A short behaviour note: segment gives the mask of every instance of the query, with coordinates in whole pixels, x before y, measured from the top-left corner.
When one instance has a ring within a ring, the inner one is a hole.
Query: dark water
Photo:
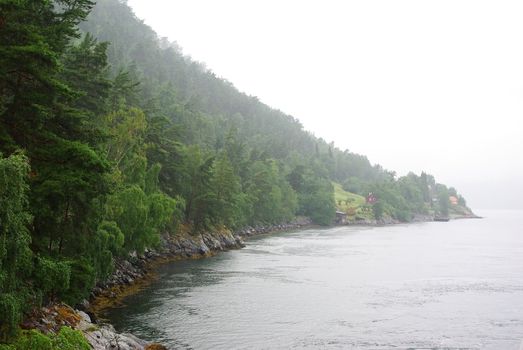
[[[118,330],[130,332],[147,339],[161,342],[175,349],[287,348],[396,349],[519,349],[523,335],[523,211],[481,212],[488,217],[482,220],[459,220],[446,223],[428,223],[372,228],[344,227],[320,230],[316,229],[261,237],[249,241],[245,249],[227,252],[210,259],[174,263],[161,268],[159,280],[141,293],[128,298],[125,308],[111,310],[109,318]]]

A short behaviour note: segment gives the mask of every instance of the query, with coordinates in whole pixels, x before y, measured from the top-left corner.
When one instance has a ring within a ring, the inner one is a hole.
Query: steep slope
[[[177,44],[159,38],[155,32],[136,17],[126,3],[118,0],[99,0],[86,22],[81,24],[82,30],[92,33],[101,40],[110,42],[108,57],[113,70],[128,69],[141,83],[141,107],[147,110],[156,101],[157,110],[174,122],[181,131],[179,135],[184,144],[195,144],[214,153],[224,149],[233,129],[237,145],[250,160],[271,159],[278,160],[283,175],[287,176],[293,189],[299,193],[303,186],[300,182],[305,173],[312,172],[315,176],[339,183],[356,194],[366,196],[369,192],[380,193],[381,201],[375,213],[378,217],[382,211],[379,207],[383,204],[385,213],[403,221],[409,220],[415,213],[427,214],[440,210],[434,207],[434,198],[449,196],[438,192],[447,192],[449,188],[438,184],[437,191],[434,178],[426,174],[416,177],[413,173],[397,180],[393,172],[388,172],[378,165],[373,166],[366,157],[336,148],[333,144],[317,138],[303,128],[297,119],[263,104],[256,98],[240,92],[229,82],[216,76],[203,65],[184,55]],[[307,211],[301,202],[301,215]],[[327,189],[328,184],[323,184],[326,190],[333,193],[333,189]],[[239,173],[243,184],[245,174]]]

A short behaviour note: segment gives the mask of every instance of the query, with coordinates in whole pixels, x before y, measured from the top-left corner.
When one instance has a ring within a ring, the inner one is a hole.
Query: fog
[[[232,82],[239,89],[299,119],[306,129],[344,149],[369,156],[370,160],[402,175],[410,171],[431,173],[439,181],[455,187],[463,194],[472,208],[523,208],[520,198],[523,194],[523,129],[520,117],[523,113],[523,3],[516,1],[358,1],[244,1],[236,0],[210,1],[196,0],[188,1],[128,0],[129,4],[141,18],[162,36],[178,43],[186,54],[204,63],[218,75]]]

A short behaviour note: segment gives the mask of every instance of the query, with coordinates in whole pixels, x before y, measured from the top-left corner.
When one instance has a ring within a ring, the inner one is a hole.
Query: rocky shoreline
[[[134,292],[140,288],[140,284],[147,284],[147,280],[152,274],[157,265],[169,262],[185,259],[196,259],[211,256],[218,252],[245,247],[244,239],[256,235],[292,230],[312,226],[310,219],[301,217],[289,223],[274,225],[268,225],[253,227],[247,227],[234,232],[225,229],[193,235],[186,233],[178,234],[174,237],[168,234],[163,235],[159,250],[147,250],[142,254],[131,253],[126,259],[116,259],[114,272],[106,281],[98,283],[90,295],[90,301],[83,301],[78,307],[94,316],[104,309],[116,303],[123,297]]]
[[[218,252],[245,247],[244,239],[254,236],[263,234],[301,229],[311,226],[312,222],[308,218],[300,217],[292,222],[278,225],[268,225],[253,227],[247,227],[234,232],[225,229],[194,235],[186,233],[178,234],[174,237],[168,234],[163,235],[160,247],[156,250],[147,250],[142,254],[131,253],[127,258],[116,260],[113,274],[105,281],[97,284],[91,293],[89,300],[85,300],[73,309],[65,305],[57,305],[42,309],[35,319],[38,319],[28,328],[39,328],[38,325],[68,325],[81,331],[95,350],[115,349],[130,350],[157,350],[166,349],[162,345],[154,343],[148,343],[130,334],[118,334],[111,325],[104,322],[103,318],[103,311],[120,303],[125,297],[134,293],[147,285],[154,276],[154,271],[158,265],[174,261],[186,259],[197,259],[211,256]],[[68,313],[75,316],[71,318],[71,322],[64,323],[56,319],[57,307],[68,308]]]
[[[163,345],[156,343],[150,343],[142,340],[131,334],[123,333],[117,333],[111,325],[107,324],[99,324],[95,323],[88,314],[80,310],[76,310],[65,304],[60,303],[49,305],[33,311],[31,315],[26,319],[22,325],[22,329],[37,330],[46,334],[51,332],[56,334],[63,327],[69,327],[81,332],[91,347],[96,350],[107,350],[111,349],[126,350],[168,350]]]
[[[162,237],[162,242],[158,250],[147,250],[141,255],[134,253],[130,254],[126,259],[119,259],[115,261],[115,269],[110,278],[100,283],[93,289],[89,301],[84,301],[78,308],[87,312],[94,318],[103,310],[116,304],[124,297],[135,292],[148,283],[148,277],[152,277],[154,271],[157,265],[184,259],[196,259],[211,256],[218,252],[245,247],[244,239],[258,235],[300,229],[312,226],[310,218],[300,217],[292,222],[278,225],[268,225],[244,228],[235,232],[224,230],[194,235],[180,234],[173,237],[167,234]],[[391,218],[386,218],[379,220],[361,220],[344,224],[352,226],[377,226],[399,224],[400,222]],[[432,217],[424,215],[417,215],[411,222],[417,222],[432,221]]]
[[[404,224],[426,222],[430,222],[434,221],[434,215],[416,214],[411,220],[407,222],[403,222],[389,217],[385,217],[379,220],[373,219],[362,219],[348,222],[344,224],[338,224],[335,226],[382,226],[400,224]],[[455,214],[449,215],[449,220],[470,219],[482,219],[482,217],[471,213],[469,214]]]
[[[216,253],[222,251],[241,248],[245,246],[244,239],[258,235],[300,229],[312,226],[312,221],[305,217],[298,217],[292,222],[276,225],[262,225],[254,227],[246,227],[235,232],[225,229],[193,235],[187,233],[174,236],[166,234],[161,237],[160,249],[152,250],[147,250],[142,254],[132,253],[124,259],[120,258],[115,261],[115,269],[112,275],[105,281],[97,284],[90,296],[90,301],[85,301],[78,307],[82,310],[90,312],[93,317],[97,312],[112,304],[111,299],[117,299],[127,289],[141,281],[146,283],[145,279],[152,273],[157,265],[173,261],[185,259],[196,259],[211,256]],[[400,224],[401,222],[390,217],[386,217],[379,220],[358,220],[341,225],[356,226],[378,226]],[[409,222],[424,222],[433,221],[433,216],[418,214]],[[473,217],[478,218],[474,215],[469,216],[457,216],[452,219]],[[104,303],[100,303],[100,299],[106,299]]]
[[[338,224],[335,226],[382,226],[400,224],[405,223],[428,222],[433,221],[433,215],[416,214],[409,222],[402,222],[389,216],[384,217],[378,220],[374,219],[359,219],[353,220],[343,224]]]
[[[160,248],[153,250],[147,250],[142,254],[131,253],[127,258],[116,260],[114,273],[105,281],[97,284],[92,291],[89,300],[85,300],[74,309],[62,304],[51,305],[36,312],[28,319],[24,328],[28,329],[35,328],[44,331],[51,331],[62,326],[68,326],[80,330],[91,345],[94,350],[114,349],[131,350],[161,350],[166,348],[159,344],[146,342],[131,334],[117,333],[113,327],[102,320],[104,310],[119,304],[127,296],[135,293],[148,284],[154,277],[154,271],[158,265],[174,261],[186,259],[197,259],[211,256],[221,251],[245,247],[244,239],[258,235],[300,229],[312,226],[311,219],[300,217],[294,221],[286,224],[249,227],[233,232],[225,229],[193,235],[187,233],[178,234],[174,237],[168,234],[163,235]],[[379,220],[361,220],[344,224],[348,226],[377,226],[399,224],[399,221],[389,218]],[[422,222],[433,221],[433,217],[426,215],[418,215],[410,222]]]
[[[155,250],[147,250],[142,254],[132,253],[124,259],[120,258],[115,261],[115,268],[112,274],[106,281],[98,283],[92,291],[89,300],[85,300],[73,308],[67,305],[59,303],[36,309],[26,319],[22,325],[23,329],[35,329],[45,333],[57,333],[61,327],[68,326],[81,332],[94,350],[100,350],[116,349],[123,350],[163,350],[167,348],[160,344],[147,342],[131,334],[117,332],[114,327],[103,320],[103,311],[120,303],[125,297],[134,293],[150,283],[154,276],[154,271],[158,265],[174,261],[186,259],[197,259],[211,256],[218,252],[245,247],[244,239],[257,235],[299,229],[312,225],[309,218],[298,218],[292,222],[279,225],[268,225],[253,227],[247,227],[236,232],[232,232],[225,229],[194,235],[185,233],[178,234],[174,237],[168,234],[162,235],[160,247]]]

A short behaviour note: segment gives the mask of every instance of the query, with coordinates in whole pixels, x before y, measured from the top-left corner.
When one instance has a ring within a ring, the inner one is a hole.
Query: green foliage
[[[147,199],[148,201],[148,220],[146,225],[155,231],[155,240],[156,236],[169,227],[172,228],[176,227],[174,220],[176,217],[180,217],[180,208],[176,200],[160,192],[156,192],[149,195]],[[157,244],[156,240],[153,244]]]
[[[104,58],[106,46],[96,44],[92,38],[87,38],[77,46],[71,45],[71,40],[78,38],[77,24],[85,18],[94,3],[88,0],[71,1],[65,0],[59,2],[59,6],[52,2],[6,1],[0,3],[2,22],[0,29],[0,121],[1,136],[0,150],[10,154],[17,148],[23,148],[31,162],[30,189],[28,199],[34,220],[31,226],[32,248],[37,255],[35,270],[32,275],[17,273],[16,280],[28,283],[22,294],[43,295],[46,300],[64,292],[69,286],[69,272],[66,260],[84,254],[89,255],[96,253],[89,250],[90,239],[96,235],[96,229],[100,220],[100,206],[108,189],[107,175],[108,164],[95,147],[100,138],[101,133],[93,117],[103,109],[103,97],[108,87],[103,76],[106,65]],[[17,253],[19,262],[32,254]],[[32,260],[26,259],[26,267],[31,268]],[[23,234],[27,229],[17,228],[18,234]],[[24,210],[20,210],[19,218],[28,213]]]
[[[448,191],[445,186],[440,186],[438,189],[438,206],[439,204],[438,210],[440,215],[446,217],[449,215],[449,195]]]
[[[298,213],[302,215],[308,216],[316,223],[322,225],[330,225],[334,219],[336,210],[334,196],[334,188],[331,181],[318,174],[320,172],[318,168],[315,173],[309,168],[299,164],[289,175],[295,191],[297,192],[298,204]]]
[[[57,348],[53,347],[53,342],[51,337],[47,336],[40,332],[35,330],[31,330],[22,333],[22,334],[12,346],[13,349],[20,350],[40,349],[43,350],[53,350]]]
[[[299,194],[300,208],[300,212],[304,215],[309,216],[312,220],[314,222],[321,225],[331,225],[335,217],[335,205],[332,185],[329,180],[318,178],[309,178],[306,183],[306,190],[305,190]]]
[[[85,257],[81,257],[68,262],[70,274],[69,288],[63,288],[61,291],[61,299],[67,303],[73,305],[79,301],[88,297],[90,292],[94,286],[97,274],[92,260]]]
[[[123,0],[98,0],[88,21],[80,24],[85,34],[81,36],[77,25],[85,19],[94,3],[89,0],[33,1],[25,0],[0,0],[0,153],[0,187],[0,341],[15,337],[22,313],[40,300],[45,302],[59,298],[73,304],[86,297],[94,284],[111,274],[115,257],[158,245],[162,233],[175,234],[180,223],[188,224],[196,232],[224,227],[236,229],[246,225],[276,224],[291,220],[297,215],[307,215],[317,224],[330,225],[335,217],[336,203],[347,210],[354,200],[367,215],[372,211],[361,196],[348,195],[337,183],[343,184],[345,189],[364,196],[373,191],[379,200],[373,207],[375,218],[389,216],[406,222],[416,213],[448,212],[448,195],[455,195],[462,206],[466,203],[455,189],[436,184],[433,177],[424,173],[396,178],[395,173],[371,165],[366,157],[339,149],[305,131],[297,119],[262,104],[257,98],[240,93],[234,86],[183,55],[175,44],[159,39],[151,29],[137,19]],[[75,334],[65,329],[57,337],[25,333],[15,349],[26,347],[76,349],[80,343]]]
[[[185,220],[191,223],[194,227],[196,231],[202,230],[210,227],[212,218],[212,207],[211,187],[212,169],[214,158],[204,154],[198,146],[190,146],[185,151],[182,171],[187,182],[181,194],[185,200]]]
[[[108,201],[108,210],[110,210],[109,218],[117,222],[118,226],[125,234],[125,246],[129,249],[142,246],[144,242],[144,224],[147,219],[147,198],[141,187],[134,185],[126,188],[110,197]]]
[[[380,220],[383,218],[384,210],[384,205],[383,201],[379,200],[372,205],[372,209],[374,217],[376,220]]]
[[[345,180],[342,186],[345,191],[353,193],[362,195],[366,195],[365,191],[367,184],[365,180],[354,176],[352,176]]]
[[[102,249],[105,249],[116,255],[120,252],[124,244],[124,235],[119,227],[116,222],[112,221],[102,221],[98,229],[101,240],[101,244]]]
[[[74,330],[69,327],[62,327],[57,335],[53,339],[53,345],[55,349],[66,350],[87,350],[91,349],[89,344],[80,331]]]
[[[402,195],[396,182],[383,182],[370,185],[368,192],[372,192],[377,198],[377,203],[373,205],[373,211],[376,219],[381,219],[385,214],[388,216],[403,221],[408,221],[405,217],[410,209],[409,208],[409,202]]]
[[[342,185],[333,182],[335,200],[338,211],[339,210],[346,212],[348,208],[355,208],[363,206],[365,203],[365,198],[360,195],[346,191]]]
[[[21,320],[21,306],[20,304],[21,300],[15,295],[11,293],[2,293],[0,296],[0,342],[5,341],[15,336],[17,332],[17,326]]]
[[[53,299],[58,292],[68,290],[71,274],[71,268],[66,262],[60,261],[56,261],[52,259],[44,257],[39,257],[35,266],[35,275],[34,277],[40,291],[48,298]]]
[[[159,178],[162,167],[158,162],[148,168],[146,136],[148,127],[144,112],[134,107],[111,113],[104,117],[104,123],[111,136],[105,146],[108,158],[112,161],[114,168],[113,177],[118,186],[116,190],[108,199],[106,210],[106,220],[115,222],[118,228],[124,235],[123,246],[127,251],[132,250],[142,251],[148,246],[155,246],[159,241],[159,234],[168,228],[175,230],[180,219],[184,201],[179,197],[175,199],[161,192]],[[119,249],[113,250],[115,254]]]
[[[28,209],[27,194],[29,187],[27,182],[29,170],[28,158],[23,153],[16,153],[7,158],[3,158],[0,152],[0,342],[16,334],[16,327],[21,317],[26,296],[27,280],[32,270],[32,253],[29,248],[30,240],[28,229],[31,219]]]
[[[32,350],[36,349],[41,350],[87,350],[91,349],[89,344],[80,331],[71,329],[70,327],[62,327],[58,333],[46,335],[36,330],[31,330],[22,332],[15,342],[9,345],[0,345],[0,350]]]
[[[315,219],[324,223],[330,222],[335,211],[328,194],[322,196],[320,188],[331,193],[328,185],[316,185],[303,189],[304,174],[311,173],[317,178],[342,183],[352,192],[367,196],[369,188],[377,184],[383,187],[383,214],[408,221],[415,212],[428,213],[431,201],[430,177],[422,173],[422,179],[408,176],[396,180],[395,175],[378,166],[372,166],[366,157],[337,149],[334,145],[305,132],[297,119],[265,106],[257,99],[238,92],[230,83],[217,77],[203,66],[182,55],[178,45],[163,40],[159,46],[156,34],[148,27],[136,20],[126,4],[112,0],[100,0],[94,9],[88,22],[82,24],[82,28],[102,40],[110,41],[113,49],[108,57],[113,66],[125,69],[127,62],[136,63],[131,69],[134,77],[142,76],[138,99],[146,112],[148,124],[155,125],[146,129],[147,157],[163,165],[159,176],[161,188],[171,196],[181,195],[185,201],[185,220],[193,225],[197,231],[219,224],[225,224],[232,227],[265,222],[278,222],[299,213],[321,217]],[[278,164],[278,173],[260,166],[260,162]],[[283,177],[292,190],[275,178]],[[224,152],[232,171],[221,158]],[[110,21],[113,17],[123,18],[117,23]],[[226,171],[231,181],[223,181]],[[314,207],[305,201],[314,201],[318,207]],[[103,24],[108,22],[112,23],[110,27]],[[327,205],[320,208],[320,202]]]
[[[83,38],[81,42],[68,48],[61,60],[63,67],[60,76],[68,85],[72,89],[78,93],[78,95],[73,104],[76,109],[80,110],[91,118],[95,118],[106,112],[108,108],[108,98],[112,88],[112,82],[109,80],[107,71],[108,67],[106,51],[109,43],[98,43],[96,39],[88,33]]]
[[[108,114],[103,117],[102,121],[108,137],[105,147],[107,158],[114,163],[115,166],[120,169],[126,165],[122,165],[126,160],[132,164],[137,163],[131,159],[139,154],[143,146],[143,139],[147,125],[144,112],[137,108],[125,108]],[[132,175],[130,181],[137,182],[141,180],[135,177],[138,175]],[[128,171],[134,173],[133,166],[127,166]]]
[[[215,208],[213,221],[217,224],[221,224],[234,228],[246,223],[244,218],[245,212],[243,207],[245,198],[241,191],[240,178],[235,174],[234,169],[227,155],[223,154],[214,161],[210,183],[211,194],[214,208]]]
[[[141,252],[148,246],[150,247],[156,245],[159,241],[159,234],[164,230],[168,228],[176,228],[177,223],[176,219],[181,217],[181,213],[183,209],[183,200],[179,199],[174,199],[161,192],[156,188],[152,187],[148,188],[149,195],[138,185],[131,185],[125,187],[108,198],[106,218],[112,221],[118,225],[110,227],[106,223],[103,227],[110,229],[115,238],[107,243],[115,242],[112,247],[117,249],[113,252],[119,252],[119,247],[114,245],[123,242],[123,247],[127,250],[136,250]],[[157,170],[148,175],[151,176],[157,176]],[[124,240],[122,238],[118,232],[124,233]],[[149,179],[150,183],[158,183],[156,181]],[[111,249],[111,245],[107,246]]]
[[[284,177],[280,173],[279,186],[279,190],[281,194],[281,211],[278,217],[279,222],[285,222],[289,221],[294,218],[298,208],[298,196],[291,186],[285,181]],[[330,210],[331,208],[326,209]]]
[[[297,197],[295,192],[286,180],[284,175],[278,166],[275,161],[269,160],[267,161],[257,161],[252,164],[247,184],[247,190],[252,206],[252,223],[276,223],[291,220],[295,213],[297,208]]]

